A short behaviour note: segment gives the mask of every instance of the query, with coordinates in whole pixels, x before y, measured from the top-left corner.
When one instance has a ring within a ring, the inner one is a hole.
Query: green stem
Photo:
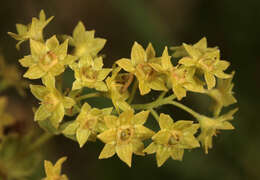
[[[51,138],[55,135],[48,133],[46,132],[40,136],[36,141],[37,142],[35,142],[31,145],[30,146],[26,152],[24,153],[27,154],[28,154],[38,149],[39,148]]]
[[[132,105],[133,108],[137,110],[148,109],[153,109],[165,104],[169,104],[169,102],[170,102],[177,97],[174,95],[170,95],[172,96],[169,96],[165,98],[159,98],[156,100],[150,103],[144,104],[136,104]]]
[[[167,104],[169,104],[173,105],[187,112],[193,116],[197,119],[201,116],[201,115],[190,108],[176,101],[172,101]]]
[[[153,108],[149,109],[154,118],[159,122],[159,116],[157,112],[153,109],[151,109]]]
[[[80,96],[76,98],[76,101],[80,101],[84,99],[96,97],[100,97],[102,95],[100,93],[96,92],[95,93],[91,93]]]
[[[130,96],[127,102],[130,104],[131,104],[135,96],[138,85],[138,83],[137,79],[135,79],[131,92]]]

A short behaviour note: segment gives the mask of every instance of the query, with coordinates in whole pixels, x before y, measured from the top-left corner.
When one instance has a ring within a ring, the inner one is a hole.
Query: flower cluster
[[[22,42],[29,39],[30,49],[30,54],[19,60],[20,64],[28,69],[23,76],[30,79],[41,79],[44,85],[30,85],[31,93],[41,102],[35,113],[34,119],[46,130],[52,129],[51,133],[63,135],[78,142],[81,148],[89,141],[101,140],[105,145],[99,156],[99,159],[109,158],[116,154],[124,162],[131,167],[133,154],[144,156],[148,154],[156,153],[157,165],[161,167],[169,157],[175,160],[182,160],[185,149],[199,148],[201,143],[206,153],[212,146],[212,138],[218,130],[226,130],[235,128],[227,121],[232,119],[237,109],[221,116],[221,109],[236,102],[232,91],[233,85],[232,80],[234,73],[229,74],[225,72],[231,63],[221,59],[220,50],[216,47],[208,47],[206,37],[193,45],[184,43],[180,46],[169,48],[174,51],[171,56],[166,45],[161,56],[157,55],[151,43],[145,49],[135,41],[132,47],[130,58],[121,58],[116,60],[112,68],[104,68],[103,57],[99,54],[107,41],[102,38],[95,38],[95,30],[87,30],[82,22],[78,23],[73,31],[72,36],[67,35],[59,36],[62,40],[58,40],[55,35],[45,41],[43,37],[43,29],[53,18],[46,19],[45,14],[42,10],[38,18],[33,18],[31,25],[17,25],[18,34],[8,33],[14,38],[19,41],[17,47]],[[212,113],[213,117],[208,117],[194,111],[179,101],[188,96],[188,92],[199,93],[211,96],[216,102]],[[199,122],[194,124],[193,119],[173,121],[170,115],[156,113],[156,108],[166,104],[173,105],[187,111]],[[61,164],[66,159],[62,158],[54,166],[46,160],[45,165],[47,175],[46,179],[67,179],[66,175],[60,175]],[[155,101],[145,104],[132,104],[138,90],[141,96],[147,95],[152,91],[160,91],[161,93]],[[74,72],[74,80],[71,84],[71,88],[65,90],[62,77],[67,68]],[[114,106],[102,108],[88,102],[88,98],[110,99]],[[159,122],[160,130],[155,132],[144,125],[149,118],[149,113]],[[144,141],[152,140],[151,144],[146,147]]]

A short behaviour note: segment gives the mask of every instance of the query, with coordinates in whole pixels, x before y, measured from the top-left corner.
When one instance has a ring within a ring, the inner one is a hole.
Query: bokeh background
[[[21,45],[25,50],[18,52],[15,48],[15,41],[7,35],[8,31],[15,32],[15,23],[27,24],[33,16],[37,16],[40,10],[44,9],[48,17],[54,15],[55,19],[48,25],[45,31],[48,38],[53,34],[70,34],[79,20],[83,21],[88,30],[95,29],[97,37],[102,37],[108,40],[102,53],[106,54],[105,64],[108,66],[121,57],[129,57],[132,44],[136,40],[144,46],[152,42],[159,56],[165,46],[179,45],[183,42],[194,43],[203,37],[207,37],[209,45],[220,47],[223,59],[229,60],[232,64],[228,71],[236,70],[234,81],[235,85],[234,90],[238,102],[234,107],[238,106],[240,110],[236,115],[233,123],[236,129],[229,132],[223,132],[214,139],[214,147],[206,156],[201,149],[186,151],[183,162],[168,160],[161,168],[157,168],[154,154],[145,158],[134,156],[133,161],[133,167],[129,168],[115,157],[105,160],[97,159],[103,145],[99,142],[95,143],[89,143],[81,150],[76,143],[63,137],[56,137],[44,146],[45,151],[44,158],[54,161],[64,155],[69,157],[62,170],[73,180],[96,180],[111,179],[115,180],[146,179],[152,180],[161,179],[224,180],[260,179],[260,134],[259,103],[260,77],[259,73],[260,63],[259,43],[260,21],[260,1],[256,0],[210,0],[83,0],[38,0],[11,0],[1,1],[0,12],[0,49],[9,63],[18,64],[17,60],[23,56],[28,51],[25,44]],[[31,109],[32,105],[36,105],[36,100],[29,96],[25,99],[16,95],[15,90],[3,93],[9,96],[10,101],[8,109],[21,119],[27,122],[33,119]],[[200,112],[207,112],[208,102],[202,97],[191,95],[192,101],[184,102]],[[168,106],[166,111],[176,111],[172,116],[176,119],[191,118],[186,113]],[[31,178],[34,180],[44,175],[42,162],[39,166],[39,174]],[[149,96],[144,99],[148,101],[153,97]]]

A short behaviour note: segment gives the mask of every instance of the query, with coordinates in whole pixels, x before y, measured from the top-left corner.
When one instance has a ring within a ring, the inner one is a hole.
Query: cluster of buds
[[[35,120],[46,130],[51,130],[55,134],[62,134],[71,139],[76,140],[81,148],[89,141],[101,140],[105,145],[99,156],[100,159],[109,158],[115,154],[131,168],[132,154],[144,156],[147,154],[156,153],[157,165],[161,166],[170,157],[176,160],[183,160],[184,149],[191,149],[200,147],[200,142],[208,154],[208,148],[212,148],[212,138],[218,130],[235,128],[226,120],[231,120],[237,109],[231,111],[224,115],[220,115],[222,108],[236,103],[232,90],[233,86],[232,81],[234,73],[228,74],[224,72],[230,65],[229,61],[221,60],[220,51],[217,47],[208,47],[206,37],[193,45],[184,44],[177,47],[170,47],[174,54],[170,55],[166,46],[161,56],[157,56],[151,42],[145,49],[135,41],[132,47],[130,58],[123,58],[116,60],[112,68],[103,68],[103,57],[99,54],[107,40],[94,37],[95,31],[88,31],[80,21],[73,31],[72,36],[67,35],[59,36],[63,38],[58,40],[55,35],[44,41],[43,29],[54,17],[50,17],[46,21],[45,13],[41,11],[38,19],[34,17],[30,25],[17,25],[18,34],[8,33],[18,41],[17,48],[24,41],[29,39],[31,54],[19,60],[20,64],[28,69],[24,75],[25,78],[42,80],[43,85],[30,85],[31,92],[39,100],[41,104],[35,112]],[[212,117],[201,115],[178,101],[187,97],[187,91],[208,95],[216,101]],[[196,121],[190,120],[179,120],[174,122],[170,116],[163,113],[157,115],[156,108],[166,104],[170,104],[178,107],[193,115]],[[143,97],[153,91],[160,91],[161,95],[154,101],[147,104],[131,104],[138,90]],[[87,98],[111,99],[113,107],[100,108],[88,103]],[[62,78],[66,69],[71,69],[74,73],[74,81],[69,89],[64,89]],[[143,126],[149,117],[150,112],[154,119],[158,121],[161,129],[157,132]],[[144,141],[152,139],[152,143],[145,148]],[[58,162],[57,172],[60,172],[60,166],[64,159]],[[46,162],[46,169],[53,167],[50,163]],[[51,170],[46,170],[47,174],[53,174]],[[201,134],[196,136],[199,128]],[[60,179],[67,179],[63,175]]]

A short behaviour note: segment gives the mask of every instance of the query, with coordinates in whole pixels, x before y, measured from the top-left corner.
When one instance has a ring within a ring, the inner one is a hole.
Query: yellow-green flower
[[[100,110],[100,109],[95,108],[91,108],[91,107],[88,103],[84,103],[84,105],[82,106],[80,114],[79,114],[74,122],[70,124],[64,129],[63,133],[66,135],[76,135],[76,138],[80,146],[81,147],[85,146],[84,145],[88,140],[91,135],[94,138],[96,138],[97,133],[103,132],[106,128],[104,122],[104,116],[109,115],[111,114],[112,108],[108,108]]]
[[[54,127],[57,128],[63,119],[65,113],[65,109],[70,109],[75,103],[75,102],[72,98],[68,97],[64,97],[55,87],[55,83],[54,79],[51,78],[47,79],[47,78],[43,80],[43,84],[46,86],[36,85],[30,85],[30,88],[32,93],[37,99],[41,101],[39,108],[36,110],[34,118],[35,121],[41,121],[47,119],[49,119]]]
[[[209,90],[208,90],[207,94],[213,98],[216,102],[214,106],[214,115],[217,116],[218,116],[221,111],[222,107],[226,107],[237,102],[237,101],[233,95],[233,91],[232,90],[234,85],[232,82],[232,78],[233,80],[234,73],[232,73],[232,77],[228,79],[218,79],[217,83],[217,87],[213,89]]]
[[[173,66],[171,62],[171,56],[169,56],[167,47],[165,47],[164,51],[161,58],[161,64],[155,63],[151,63],[151,66],[157,71],[166,74],[169,86],[171,87],[178,100],[180,100],[184,97],[186,96],[186,92],[187,90],[195,92],[200,92],[200,93],[204,92],[203,86],[199,82],[194,79],[195,70],[196,69],[191,67],[177,66]]]
[[[93,59],[90,55],[81,57],[78,63],[74,63],[70,66],[74,71],[74,75],[76,80],[73,83],[72,90],[80,89],[84,87],[93,88],[94,88],[99,91],[107,91],[107,87],[104,81],[104,80],[109,73],[110,73],[112,69],[108,68],[103,68],[103,61],[102,57],[97,57]]]
[[[30,39],[30,43],[31,55],[25,57],[19,60],[19,61],[23,67],[27,67],[29,68],[25,74],[24,73],[24,77],[31,79],[35,79],[42,78],[48,74],[54,77],[55,76],[59,75],[64,72],[65,68],[64,66],[70,64],[77,59],[75,57],[67,54],[68,42],[67,40],[60,45],[55,35],[54,36],[47,40],[45,44],[39,41],[36,41],[32,39]]]
[[[120,159],[124,162],[131,168],[132,156],[133,152],[138,155],[144,155],[143,153],[144,145],[142,141],[146,139],[151,137],[154,133],[154,132],[143,126],[149,114],[149,111],[143,111],[135,115],[133,110],[129,110],[122,113],[118,117],[110,115],[111,116],[105,116],[104,120],[108,130],[105,131],[97,136],[98,138],[106,144],[100,154],[99,159],[102,159],[112,157],[116,153]]]
[[[208,48],[207,46],[207,42],[206,38],[204,38],[194,45],[190,45],[183,43],[183,46],[188,55],[179,60],[179,64],[181,64],[187,67],[195,67],[202,71],[204,75],[205,80],[209,89],[211,89],[215,86],[216,82],[215,76],[219,78],[225,79],[231,77],[230,73],[229,75],[223,72],[228,68],[230,64],[228,61],[220,60],[220,53],[219,49],[215,48]]]
[[[212,148],[212,142],[213,136],[216,136],[217,134],[217,130],[230,130],[234,129],[233,125],[229,122],[228,121],[233,119],[233,115],[238,111],[238,108],[237,108],[233,110],[232,110],[225,114],[221,116],[214,118],[210,118],[205,116],[201,116],[198,120],[200,124],[201,129],[201,133],[198,138],[204,148],[206,154],[208,153],[208,149],[211,148]]]
[[[3,56],[1,54],[0,56],[0,80],[1,82],[0,87],[0,91],[6,89],[10,87],[14,87],[18,92],[21,96],[25,96],[25,87],[26,89],[29,85],[29,84],[26,80],[22,79],[22,77],[21,73],[18,68],[14,65],[10,65],[5,63],[5,60]]]
[[[131,55],[131,59],[124,58],[117,60],[117,62],[116,63],[126,71],[133,74],[137,77],[139,84],[140,95],[145,95],[151,91],[151,89],[159,91],[167,91],[167,89],[165,85],[164,76],[153,69],[153,67],[149,64],[159,62],[159,59],[155,57],[155,52],[151,44],[149,44],[145,51],[142,46],[136,42],[135,42],[132,48]]]
[[[16,23],[17,34],[10,32],[8,32],[9,35],[15,39],[19,41],[16,45],[16,49],[20,49],[20,44],[25,41],[29,39],[33,39],[34,40],[43,42],[43,30],[47,25],[54,17],[54,16],[51,17],[46,20],[46,16],[43,10],[41,10],[39,14],[39,19],[38,19],[34,17],[33,16],[32,21],[29,25],[17,24]]]
[[[50,161],[45,160],[44,162],[44,166],[46,175],[46,177],[42,179],[45,180],[68,180],[68,178],[65,174],[61,174],[62,163],[63,164],[65,160],[66,162],[67,157],[63,157],[59,159],[55,164],[54,166]]]
[[[6,127],[13,125],[15,122],[13,118],[10,114],[6,113],[5,108],[7,104],[7,99],[4,97],[0,97],[0,144],[5,137],[4,131]]]
[[[104,46],[106,42],[106,40],[102,38],[94,38],[95,32],[94,30],[88,31],[86,31],[84,24],[81,22],[79,22],[75,28],[73,32],[72,37],[70,36],[66,36],[64,37],[69,39],[70,46],[71,45],[75,47],[74,51],[74,55],[78,57],[86,56],[91,55],[89,56],[95,57]]]
[[[126,74],[119,74],[119,72],[121,69],[122,68],[118,67],[112,70],[112,76],[107,78],[106,81],[106,82],[108,89],[108,95],[111,99],[113,104],[118,112],[119,112],[119,108],[123,110],[124,111],[130,110],[131,108],[131,107],[126,101],[126,100],[129,96],[127,89],[124,89],[126,80],[122,77]]]
[[[166,160],[170,157],[175,160],[182,160],[184,152],[184,149],[190,149],[195,148],[200,146],[199,143],[194,136],[194,135],[199,127],[199,124],[193,124],[193,121],[191,121],[181,120],[174,123],[171,117],[168,115],[161,113],[159,119],[159,123],[161,130],[152,137],[153,142],[143,151],[147,153],[151,154],[156,152],[156,156],[157,162],[158,167],[162,166]]]

